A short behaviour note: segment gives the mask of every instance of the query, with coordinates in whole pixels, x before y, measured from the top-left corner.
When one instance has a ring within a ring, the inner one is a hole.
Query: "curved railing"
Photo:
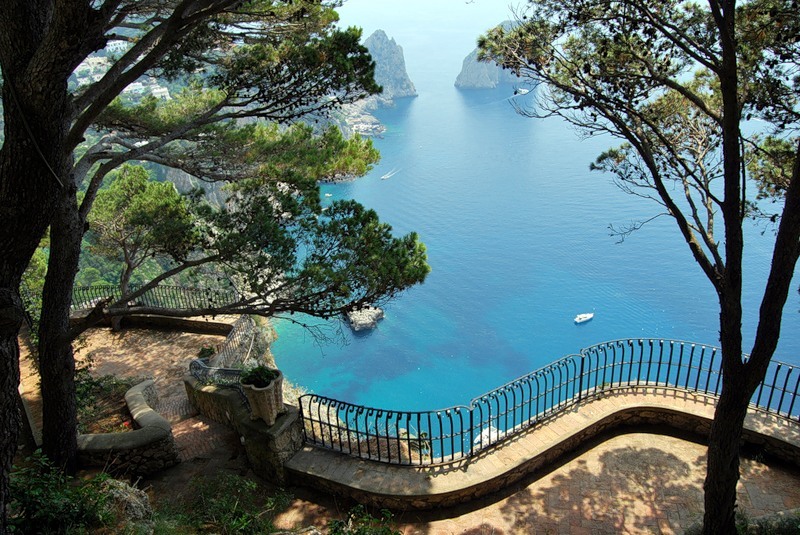
[[[255,322],[251,316],[243,315],[233,325],[232,329],[218,351],[210,357],[194,359],[190,362],[189,371],[199,381],[206,384],[214,384],[222,386],[238,386],[242,368],[235,365],[241,364],[249,358],[253,349],[257,335]]]
[[[609,391],[634,386],[652,386],[667,387],[715,397],[719,395],[721,387],[719,368],[721,353],[719,348],[675,340],[640,339],[611,341],[592,346],[512,381],[472,400],[469,406],[458,406],[432,411],[392,411],[356,405],[312,394],[299,398],[306,443],[359,457],[393,464],[432,465],[465,459],[531,427],[554,414]],[[800,422],[800,374],[794,366],[772,361],[765,377],[751,400],[751,407]]]

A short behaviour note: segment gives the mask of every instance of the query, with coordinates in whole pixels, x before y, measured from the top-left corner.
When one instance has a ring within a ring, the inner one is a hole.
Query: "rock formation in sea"
[[[512,71],[503,69],[494,62],[484,62],[477,60],[478,52],[476,48],[463,60],[461,72],[458,75],[454,84],[457,88],[464,89],[493,89],[501,85],[513,85],[519,83],[520,79]]]
[[[493,89],[502,85],[514,85],[520,83],[520,78],[515,75],[512,71],[504,69],[494,62],[483,62],[478,60],[478,49],[476,48],[463,60],[462,69],[458,75],[454,84],[457,88],[464,89]],[[501,24],[506,30],[511,29],[515,23],[510,21],[506,21]]]
[[[377,322],[385,317],[382,308],[370,306],[365,306],[364,308],[347,313],[347,319],[350,326],[354,331],[373,329],[377,326]]]
[[[418,96],[416,90],[407,73],[402,47],[396,43],[394,39],[390,39],[383,30],[377,30],[365,40],[364,45],[368,50],[376,63],[375,78],[377,83],[383,87],[383,92],[378,98],[388,100],[399,98]]]
[[[377,30],[364,41],[364,45],[369,51],[376,64],[375,75],[376,82],[384,88],[381,94],[372,96],[355,103],[343,107],[342,111],[343,129],[346,134],[357,133],[364,135],[379,135],[386,129],[371,113],[381,107],[393,107],[395,99],[413,97],[417,96],[416,90],[407,73],[402,47],[396,43],[393,38],[389,38],[383,30]]]

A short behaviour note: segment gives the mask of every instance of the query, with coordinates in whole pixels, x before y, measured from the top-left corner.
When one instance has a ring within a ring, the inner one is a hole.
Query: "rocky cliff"
[[[359,133],[365,135],[380,135],[386,128],[370,113],[379,108],[392,106],[395,99],[418,96],[416,90],[407,73],[402,47],[396,43],[394,39],[390,39],[383,30],[377,30],[365,40],[364,45],[369,51],[376,64],[375,76],[376,82],[384,88],[382,93],[343,107],[341,119],[339,123],[345,134]]]
[[[464,89],[492,89],[502,85],[511,85],[518,84],[521,80],[511,71],[503,69],[494,62],[484,62],[478,61],[478,51],[476,47],[463,61],[462,69],[457,77],[454,85],[459,88]],[[507,30],[511,29],[515,24],[510,21],[506,21],[501,24]]]
[[[392,99],[417,96],[416,90],[407,73],[402,47],[397,44],[394,39],[390,39],[383,30],[377,30],[365,40],[364,45],[368,50],[376,63],[375,79],[383,88],[383,93],[379,96],[383,99]]]
[[[458,75],[455,82],[455,86],[461,89],[492,89],[502,85],[511,85],[519,83],[520,79],[511,71],[502,69],[500,66],[493,62],[482,62],[477,60],[478,51],[475,49],[463,60],[461,72]]]

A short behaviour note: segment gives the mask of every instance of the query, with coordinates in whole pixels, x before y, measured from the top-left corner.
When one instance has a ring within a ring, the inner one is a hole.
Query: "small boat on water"
[[[400,169],[395,168],[390,171],[382,176],[381,177],[382,180],[385,180],[390,178],[400,171]]]
[[[578,314],[574,319],[575,324],[583,323],[589,321],[594,317],[594,313],[580,313],[582,314]]]

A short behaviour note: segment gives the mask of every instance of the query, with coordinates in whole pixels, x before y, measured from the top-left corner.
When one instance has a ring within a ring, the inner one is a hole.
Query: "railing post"
[[[578,402],[581,402],[583,397],[583,390],[584,368],[584,363],[585,355],[581,355],[579,383]]]

